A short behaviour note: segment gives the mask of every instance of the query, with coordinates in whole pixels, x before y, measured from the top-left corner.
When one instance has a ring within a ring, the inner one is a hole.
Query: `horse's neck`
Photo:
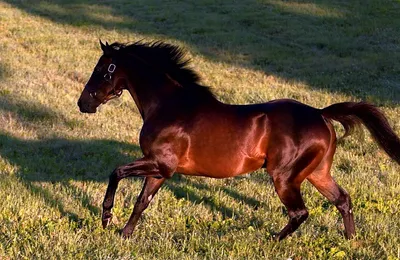
[[[163,100],[169,97],[167,96],[172,93],[177,86],[171,82],[167,81],[162,87],[155,87],[146,82],[136,82],[128,87],[128,89],[138,108],[143,120],[145,120],[150,117],[155,113],[157,113],[157,109],[161,106]],[[133,87],[135,86],[140,86],[137,88]]]
[[[128,89],[141,115],[143,120],[151,116],[156,108],[158,103],[158,99],[156,97],[139,91],[139,92],[133,89]]]
[[[145,112],[140,100],[137,94],[133,89],[129,88],[128,89],[128,90],[134,101],[141,115],[141,116],[143,120],[145,116]]]
[[[134,86],[140,86],[140,89],[135,89],[132,84],[128,89],[135,102],[144,121],[149,118],[158,113],[158,109],[165,109],[165,105],[170,108],[174,107],[180,110],[188,110],[192,111],[193,106],[200,108],[203,105],[207,107],[214,107],[222,104],[209,91],[198,85],[194,86],[183,86],[176,82],[170,80],[166,77],[164,82],[160,83],[162,86],[155,87],[146,82],[135,82]]]

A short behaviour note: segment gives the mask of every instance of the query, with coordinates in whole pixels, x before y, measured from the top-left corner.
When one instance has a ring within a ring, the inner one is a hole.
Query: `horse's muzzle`
[[[96,113],[97,109],[96,107],[93,107],[88,104],[89,103],[83,103],[80,98],[77,103],[78,106],[80,110],[80,112],[85,113]]]
[[[96,113],[97,108],[100,103],[101,105],[101,103],[94,99],[87,90],[86,85],[85,88],[82,93],[78,100],[77,104],[80,110],[80,112],[85,113]]]

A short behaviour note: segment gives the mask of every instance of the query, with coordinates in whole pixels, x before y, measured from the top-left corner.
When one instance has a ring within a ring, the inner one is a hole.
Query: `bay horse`
[[[343,218],[346,238],[351,239],[355,234],[355,229],[351,201],[348,193],[336,183],[329,173],[336,147],[336,134],[331,120],[339,121],[344,127],[346,136],[357,126],[364,124],[377,142],[393,160],[400,164],[400,141],[390,126],[383,113],[373,105],[363,102],[351,102],[337,103],[322,109],[314,108],[296,101],[287,99],[275,100],[261,104],[243,105],[235,105],[225,104],[217,100],[208,87],[201,86],[199,77],[193,69],[188,68],[189,60],[185,58],[185,53],[181,48],[160,41],[147,43],[140,42],[125,44],[116,42],[110,45],[99,42],[103,52],[78,101],[79,110],[84,113],[95,113],[98,106],[112,99],[120,96],[123,90],[127,90],[135,101],[143,121],[139,139],[140,146],[144,156],[134,162],[118,167],[111,173],[103,204],[102,223],[104,229],[110,223],[115,194],[119,181],[127,177],[145,177],[144,186],[136,202],[132,213],[122,232],[123,237],[130,237],[142,213],[147,207],[163,183],[177,172],[182,174],[220,178],[232,177],[264,168],[271,177],[278,196],[287,209],[289,221],[276,237],[280,241],[294,232],[309,216],[300,192],[301,183],[306,179],[338,209]]]

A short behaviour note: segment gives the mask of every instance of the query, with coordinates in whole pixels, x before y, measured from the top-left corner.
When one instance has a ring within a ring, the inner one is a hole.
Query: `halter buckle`
[[[115,71],[116,67],[116,65],[112,63],[111,63],[108,68],[108,72],[111,73],[113,73]]]

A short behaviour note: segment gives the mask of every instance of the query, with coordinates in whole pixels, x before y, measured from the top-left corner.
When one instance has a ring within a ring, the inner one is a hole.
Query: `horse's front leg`
[[[119,181],[127,177],[152,177],[153,180],[157,178],[161,180],[166,177],[170,177],[170,172],[166,175],[165,171],[161,171],[159,168],[159,164],[155,160],[146,158],[142,158],[132,163],[119,167],[114,170],[110,176],[108,185],[103,204],[102,222],[104,229],[111,222],[112,216],[111,210],[113,206],[114,202],[115,193],[117,189]]]
[[[127,223],[123,229],[122,232],[123,237],[125,238],[129,237],[132,233],[143,211],[146,209],[165,180],[165,178],[158,179],[151,177],[146,177],[143,188],[136,202],[132,213]]]

